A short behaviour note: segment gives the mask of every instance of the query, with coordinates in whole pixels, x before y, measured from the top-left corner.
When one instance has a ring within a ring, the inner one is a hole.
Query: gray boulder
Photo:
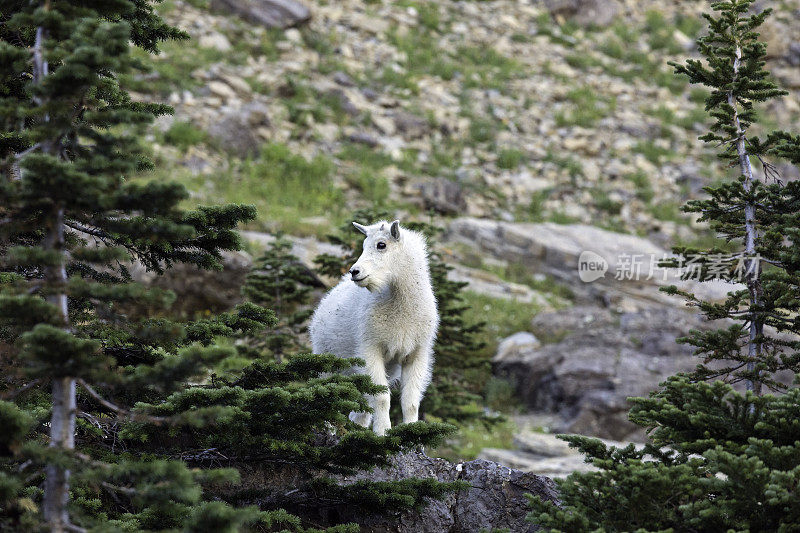
[[[620,12],[620,4],[615,0],[544,0],[545,6],[552,15],[565,17],[574,21],[581,26],[596,26],[601,27],[608,26],[617,17]]]
[[[641,440],[644,436],[641,429],[626,418],[630,407],[627,397],[645,396],[655,389],[661,381],[676,373],[693,369],[697,362],[691,347],[675,343],[675,339],[686,334],[691,329],[709,327],[699,316],[679,308],[653,307],[633,312],[617,313],[597,307],[580,306],[572,309],[537,315],[532,322],[532,328],[538,338],[551,342],[541,347],[520,345],[517,349],[507,350],[493,361],[494,374],[510,381],[527,407],[535,411],[557,413],[561,417],[556,431],[583,434],[618,440]]]
[[[311,12],[307,7],[293,0],[211,0],[211,9],[228,14],[235,14],[246,21],[263,25],[269,28],[289,28],[307,22],[311,17]]]
[[[514,357],[520,350],[535,349],[539,347],[542,343],[532,333],[526,332],[518,332],[500,341],[494,360],[497,361],[504,360],[507,356]]]
[[[464,217],[450,221],[445,237],[447,241],[460,243],[500,261],[522,265],[533,274],[546,274],[569,286],[579,302],[596,303],[629,309],[658,304],[683,307],[683,300],[660,292],[659,287],[673,284],[706,300],[722,300],[729,290],[739,290],[742,286],[718,282],[701,283],[679,279],[677,269],[664,270],[657,267],[657,262],[669,253],[665,249],[644,238],[627,234],[622,234],[583,224],[519,223]],[[604,275],[590,282],[582,281],[579,272],[579,260],[583,252],[591,252],[603,260],[607,269]]]
[[[270,124],[267,106],[260,102],[252,101],[237,107],[223,108],[220,118],[209,126],[208,133],[225,150],[243,157],[256,155],[263,141],[258,132],[259,128],[268,128]]]
[[[467,489],[448,495],[441,500],[429,500],[421,509],[398,512],[393,514],[373,513],[365,509],[331,502],[329,506],[321,505],[317,499],[312,507],[303,495],[293,489],[301,482],[308,482],[310,471],[297,471],[296,467],[266,464],[251,470],[242,469],[242,490],[252,488],[261,494],[266,486],[276,494],[259,496],[273,503],[278,499],[287,511],[297,514],[309,523],[324,527],[336,522],[356,522],[362,531],[376,533],[471,533],[482,531],[506,530],[517,533],[538,531],[537,527],[524,519],[530,510],[525,494],[535,494],[546,500],[558,501],[554,482],[549,478],[512,469],[490,461],[480,459],[456,464],[440,458],[431,458],[420,452],[409,452],[392,457],[390,466],[347,476],[340,475],[334,479],[342,486],[364,480],[381,482],[415,478],[433,478],[441,482],[463,481],[468,485]],[[258,505],[260,500],[257,498],[247,502]]]
[[[404,138],[408,140],[418,139],[424,137],[430,126],[426,119],[404,111],[399,111],[394,114],[393,118],[396,130],[401,133]]]
[[[433,210],[443,214],[455,214],[461,212],[466,209],[466,202],[463,190],[460,184],[447,178],[439,177],[430,180],[419,185],[424,208]]]

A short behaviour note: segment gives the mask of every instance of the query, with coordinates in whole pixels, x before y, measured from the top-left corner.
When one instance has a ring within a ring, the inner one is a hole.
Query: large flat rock
[[[720,282],[701,283],[680,279],[678,269],[663,269],[657,266],[659,261],[672,255],[669,251],[644,238],[633,235],[617,233],[591,226],[579,224],[531,223],[519,223],[464,217],[450,221],[445,237],[448,242],[459,242],[500,261],[523,265],[532,273],[546,274],[568,285],[579,298],[585,301],[604,302],[627,308],[656,303],[681,306],[683,301],[660,292],[659,287],[673,284],[684,290],[689,290],[703,299],[722,300],[728,291],[740,287]],[[602,258],[608,266],[605,275],[591,282],[582,281],[577,268],[582,252],[591,252]]]

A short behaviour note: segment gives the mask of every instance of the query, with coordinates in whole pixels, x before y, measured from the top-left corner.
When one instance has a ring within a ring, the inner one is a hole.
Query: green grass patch
[[[582,70],[586,70],[593,67],[602,67],[603,63],[601,60],[590,54],[585,51],[571,53],[565,56],[566,63],[574,68]]]
[[[678,13],[675,17],[674,24],[677,29],[690,38],[695,39],[698,37],[701,31],[705,26],[705,20],[696,16],[688,14]]]
[[[625,21],[619,20],[612,25],[612,32],[620,41],[626,44],[633,44],[639,41],[639,31],[634,27]]]
[[[632,182],[636,188],[636,194],[639,199],[648,204],[654,197],[654,192],[650,179],[645,172],[641,170],[637,170],[636,172],[624,175],[624,178]]]
[[[614,59],[623,59],[628,52],[628,44],[617,38],[611,37],[600,44],[598,48],[601,52]]]
[[[263,215],[266,220],[275,220],[283,226],[299,218],[323,215],[341,202],[341,193],[333,184],[332,178],[335,167],[330,159],[320,155],[308,160],[300,155],[293,154],[287,146],[279,144],[271,144],[264,147],[258,158],[244,163],[241,174],[242,184],[237,184],[232,187],[241,190],[244,196],[262,199],[267,203]]]
[[[503,149],[498,153],[497,162],[497,166],[502,169],[514,169],[519,167],[522,163],[526,155],[521,150],[513,148],[508,149]]]
[[[667,201],[665,202],[660,202],[649,205],[648,210],[653,217],[659,220],[676,222],[681,223],[688,223],[688,218],[681,212],[681,204],[675,202]]]
[[[323,122],[332,121],[340,125],[350,122],[350,116],[344,111],[340,95],[333,91],[318,91],[310,86],[305,79],[294,77],[289,77],[279,90],[281,101],[286,107],[289,120],[296,124],[304,126],[308,123],[310,117],[315,122]]]
[[[597,47],[601,52],[618,61],[603,63],[603,68],[606,73],[626,81],[632,81],[636,79],[642,79],[666,88],[675,95],[683,92],[687,84],[685,77],[675,75],[669,67],[655,55],[643,51],[636,48],[634,43],[627,42],[615,34],[603,42]]]
[[[581,221],[578,218],[561,211],[555,211],[548,214],[547,220],[556,224],[573,224]]]
[[[551,194],[553,189],[548,188],[538,191],[532,192],[530,196],[528,205],[519,208],[516,217],[522,221],[535,222],[541,222],[545,220],[545,203]]]
[[[365,167],[374,170],[379,170],[392,164],[392,158],[387,154],[378,148],[373,148],[363,144],[355,143],[349,143],[343,145],[337,156],[340,159],[352,162],[359,166]]]
[[[613,216],[620,214],[622,207],[622,202],[612,199],[607,191],[601,190],[596,190],[593,195],[595,207],[599,210]]]
[[[501,54],[488,45],[485,46],[463,46],[459,47],[453,57],[457,64],[464,66],[464,88],[495,89],[503,93],[507,93],[509,89],[508,82],[515,78],[522,67],[517,61]]]
[[[175,121],[164,133],[163,137],[165,142],[172,145],[185,150],[190,147],[200,144],[206,141],[208,137],[206,132],[197,126],[185,121]]]
[[[648,115],[652,116],[659,119],[664,122],[671,124],[676,122],[676,115],[674,111],[662,104],[659,105],[646,111]]]
[[[668,158],[668,156],[672,155],[672,151],[668,148],[665,148],[657,145],[654,140],[646,140],[638,141],[632,148],[633,152],[642,154],[649,161],[655,165],[660,165],[663,159]]]
[[[573,182],[583,175],[584,170],[582,164],[579,159],[571,155],[562,156],[551,151],[548,151],[542,161],[553,163],[559,168],[565,169]]]
[[[440,446],[430,451],[431,455],[444,458],[454,462],[473,459],[477,457],[481,450],[485,448],[499,448],[508,449],[513,447],[512,440],[516,430],[515,424],[511,420],[506,420],[488,427],[479,421],[460,427],[457,434]]]
[[[650,47],[655,50],[665,50],[671,54],[677,54],[682,52],[682,48],[676,41],[673,35],[675,24],[667,21],[663,13],[656,10],[649,10],[646,12],[645,31]]]
[[[689,109],[686,114],[676,119],[676,124],[688,130],[694,129],[697,124],[705,125],[709,120],[709,115],[704,108],[704,106],[695,106]]]
[[[138,179],[169,179],[184,184],[194,195],[186,202],[188,208],[198,204],[238,203],[255,205],[258,211],[257,221],[251,227],[273,231],[283,231],[298,235],[315,235],[321,231],[313,224],[302,221],[307,218],[325,216],[331,219],[327,226],[335,225],[342,214],[344,199],[342,191],[333,184],[334,164],[328,157],[319,156],[309,159],[293,153],[287,146],[280,144],[265,145],[257,157],[245,161],[231,160],[231,170],[223,175],[196,175],[187,171],[177,172],[173,169],[141,175]]]
[[[486,346],[483,351],[488,356],[493,355],[500,340],[514,333],[521,331],[529,331],[531,319],[541,310],[536,303],[527,303],[511,299],[497,298],[467,290],[464,294],[465,305],[468,307],[464,315],[465,323],[474,323],[482,321],[486,322],[485,330],[478,340],[485,342]]]
[[[394,87],[398,89],[410,91],[413,94],[419,94],[419,88],[415,80],[416,77],[407,71],[399,71],[389,66],[383,68],[377,81],[378,81],[384,85]]]
[[[600,97],[594,88],[587,86],[583,86],[571,90],[566,94],[566,99],[571,105],[555,113],[555,117],[556,125],[560,127],[571,126],[591,127],[595,125],[598,120],[614,111],[616,105],[613,99]]]
[[[484,143],[492,141],[495,139],[497,131],[497,127],[494,120],[482,117],[473,117],[470,123],[469,130],[469,138],[474,143]]]
[[[570,35],[577,31],[577,26],[570,22],[560,25],[555,22],[549,13],[543,12],[536,17],[537,34],[547,36],[552,43],[561,45],[567,47],[574,47],[577,40]]]
[[[685,89],[688,83],[687,78],[683,75],[676,75],[671,70],[666,70],[658,66],[657,69],[653,75],[653,79],[657,85],[667,88],[673,95],[680,95]]]
[[[359,191],[364,199],[368,200],[372,204],[379,207],[385,205],[388,199],[390,191],[389,183],[385,177],[377,174],[375,172],[365,168],[345,176],[347,183]]]
[[[705,105],[705,101],[709,94],[709,90],[703,87],[694,86],[690,88],[689,93],[689,100],[694,103],[699,104]]]

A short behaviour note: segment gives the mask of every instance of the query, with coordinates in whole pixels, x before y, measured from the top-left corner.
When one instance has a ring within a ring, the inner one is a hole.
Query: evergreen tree
[[[173,418],[189,408],[198,416],[213,417],[213,425],[197,425],[193,419],[167,427],[151,424],[129,424],[120,436],[130,449],[165,456],[180,456],[191,467],[223,466],[236,468],[239,483],[214,483],[204,487],[208,497],[220,500],[235,508],[246,508],[255,502],[261,508],[257,523],[268,531],[289,530],[303,531],[303,523],[332,525],[331,531],[360,531],[354,523],[340,523],[338,508],[350,509],[349,517],[423,507],[427,498],[439,498],[462,487],[461,483],[441,483],[433,479],[410,478],[390,482],[360,481],[346,485],[332,475],[350,474],[388,464],[394,454],[437,444],[453,430],[451,426],[421,422],[397,425],[384,437],[349,420],[349,412],[369,410],[365,396],[382,390],[363,375],[344,376],[341,372],[359,362],[330,355],[303,354],[289,355],[284,362],[275,361],[272,353],[241,345],[239,355],[256,361],[236,375],[214,378],[208,385],[191,387],[149,404],[139,404],[140,408],[155,416]]]
[[[278,315],[278,322],[268,333],[250,341],[251,345],[261,346],[278,361],[282,360],[287,353],[308,350],[300,341],[301,336],[307,326],[307,322],[313,312],[310,303],[312,290],[325,287],[318,277],[297,259],[291,252],[291,242],[279,235],[256,261],[243,286],[242,293],[250,302],[272,309]]]
[[[770,12],[752,13],[752,0],[735,0],[712,3],[713,15],[705,15],[710,31],[697,41],[704,59],[674,65],[676,72],[710,88],[705,107],[714,120],[710,132],[700,139],[721,147],[720,157],[740,172],[736,179],[705,189],[709,198],[687,202],[685,211],[699,214],[726,241],[741,244],[740,251],[730,256],[718,248],[707,250],[676,248],[677,258],[667,266],[699,265],[699,278],[744,282],[745,289],[731,291],[723,303],[708,302],[670,286],[666,292],[683,295],[710,320],[724,322],[717,330],[693,331],[678,341],[690,344],[703,359],[694,372],[669,378],[651,397],[634,399],[630,419],[648,430],[651,442],[641,450],[608,448],[598,440],[576,436],[567,437],[600,471],[569,476],[560,486],[563,504],[561,508],[534,498],[531,520],[553,530],[656,531],[798,531],[800,464],[800,392],[796,386],[787,389],[778,372],[800,372],[800,330],[798,290],[800,286],[800,187],[796,181],[783,185],[771,161],[779,157],[800,165],[800,138],[779,130],[758,138],[750,129],[758,121],[755,104],[783,95],[764,68],[765,47],[756,31]],[[762,395],[763,387],[786,392],[780,396]],[[744,394],[732,388],[736,382],[745,382]],[[758,162],[764,179],[758,179],[753,163]]]
[[[276,320],[273,313],[248,301],[221,315],[180,323],[168,318],[173,294],[132,283],[127,267],[133,260],[159,272],[179,261],[219,269],[221,251],[240,248],[235,226],[256,216],[250,206],[229,205],[185,211],[177,206],[188,195],[181,185],[130,182],[125,178],[150,166],[136,137],[155,115],[169,112],[169,107],[132,101],[118,80],[137,66],[129,55],[131,44],[154,54],[160,41],[187,36],[163,23],[146,0],[71,2],[50,0],[39,2],[0,2],[0,105],[4,129],[0,141],[3,173],[0,183],[0,344],[3,379],[0,418],[4,428],[0,443],[0,529],[21,531],[150,530],[230,531],[242,528],[305,531],[299,519],[278,508],[279,504],[314,505],[313,496],[327,503],[356,501],[373,509],[410,507],[457,487],[425,479],[338,487],[317,472],[339,473],[384,463],[396,451],[433,443],[450,429],[421,423],[397,428],[385,438],[351,426],[347,413],[365,409],[364,394],[376,391],[365,377],[323,376],[351,362],[305,355],[282,362],[263,362],[260,354],[216,340],[233,336],[251,338]],[[258,500],[237,485],[244,477],[233,466],[290,464],[307,473],[285,499]],[[238,374],[222,373],[232,359],[256,361]],[[355,530],[352,524],[331,531]],[[341,437],[328,436],[333,427]],[[151,312],[135,311],[144,304]]]
[[[481,405],[485,385],[491,374],[490,361],[480,354],[483,344],[477,337],[485,324],[481,322],[469,324],[463,315],[467,308],[460,293],[467,283],[448,280],[447,273],[453,268],[444,263],[434,246],[434,239],[442,230],[432,225],[418,222],[403,222],[404,226],[423,233],[428,239],[430,273],[440,316],[440,323],[434,350],[435,359],[432,383],[427,390],[420,411],[425,416],[456,423],[471,420],[494,421],[498,418],[485,415]],[[344,249],[344,255],[322,254],[315,259],[321,274],[337,279],[351,267],[360,255],[363,237],[348,220],[334,235],[328,235],[328,241]],[[353,213],[352,220],[368,223],[383,219],[389,220],[393,218],[388,211],[377,209],[363,209]]]
[[[205,268],[219,268],[220,251],[239,248],[236,224],[254,217],[253,207],[232,205],[184,211],[176,207],[187,195],[182,186],[166,183],[139,184],[126,181],[125,176],[150,167],[136,136],[153,117],[171,111],[166,106],[132,101],[118,78],[135,67],[130,55],[130,44],[154,53],[162,40],[186,38],[185,34],[164,24],[147,1],[69,2],[0,2],[0,106],[4,132],[0,138],[2,215],[0,222],[2,269],[0,277],[0,324],[6,397],[15,397],[16,406],[3,403],[3,419],[10,429],[2,454],[2,526],[33,531],[42,521],[50,531],[76,530],[105,522],[109,516],[100,511],[108,500],[118,501],[120,527],[146,528],[146,524],[182,523],[195,513],[212,511],[202,503],[201,477],[180,461],[152,460],[143,455],[117,455],[108,449],[107,428],[131,420],[169,421],[126,409],[107,399],[132,400],[185,386],[187,380],[203,377],[209,366],[231,354],[231,350],[210,345],[214,335],[255,330],[273,321],[272,314],[252,304],[242,305],[233,312],[184,325],[161,318],[129,319],[122,310],[127,302],[147,302],[155,307],[168,305],[172,295],[133,284],[124,265],[133,259],[156,271],[177,262],[189,262]],[[253,517],[253,509],[214,508],[217,520],[232,524]],[[174,413],[175,419],[202,422],[193,412]]]

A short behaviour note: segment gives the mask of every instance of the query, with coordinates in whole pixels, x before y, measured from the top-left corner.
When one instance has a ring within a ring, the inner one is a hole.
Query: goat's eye
[[[377,246],[377,249],[381,250],[386,248],[386,243],[384,242],[378,242],[376,246]]]

